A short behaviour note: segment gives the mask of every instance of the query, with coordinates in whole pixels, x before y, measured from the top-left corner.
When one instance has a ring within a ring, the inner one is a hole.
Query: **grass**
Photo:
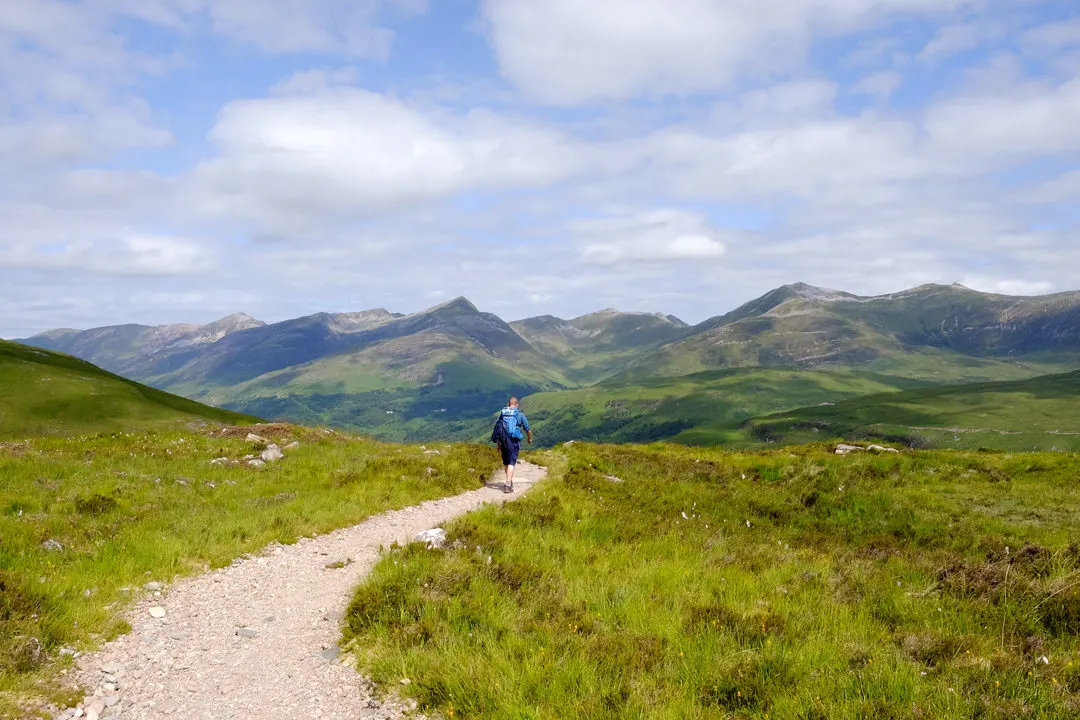
[[[694,444],[721,444],[739,440],[738,425],[753,417],[826,401],[834,402],[858,396],[920,386],[916,381],[842,368],[815,371],[794,369],[740,368],[705,372],[677,378],[658,378],[628,383],[611,381],[587,388],[534,394],[524,399],[523,406],[536,428],[538,441],[548,446],[571,440],[611,442],[644,442],[667,439]]]
[[[58,680],[64,661],[57,653],[64,646],[86,649],[127,630],[120,613],[149,580],[164,581],[218,567],[275,541],[284,543],[359,522],[372,514],[479,487],[493,458],[490,449],[464,445],[442,448],[442,455],[426,455],[418,448],[386,445],[331,433],[283,426],[256,426],[255,430],[284,445],[296,437],[302,444],[282,461],[258,470],[246,465],[215,467],[209,461],[218,457],[242,458],[260,447],[245,440],[249,428],[236,428],[225,435],[186,431],[118,433],[0,443],[0,717],[28,717],[45,701],[71,700],[73,691]],[[64,549],[51,551],[42,544],[56,540]]]
[[[69,356],[5,341],[0,342],[0,438],[48,434],[72,434],[120,430],[174,428],[193,421],[228,423],[256,422],[256,418],[208,406],[136,383]]]
[[[1014,451],[1080,451],[1080,371],[1011,382],[984,383],[914,390],[856,398],[825,407],[809,407],[757,419],[747,425],[746,431],[757,439],[775,442],[800,443],[825,437],[840,437],[854,440],[885,437],[920,447],[944,447],[964,449],[984,448]]]
[[[448,525],[451,549],[439,552],[415,545],[391,550],[356,593],[347,616],[347,633],[363,669],[386,686],[401,687],[430,711],[451,718],[1074,718],[1080,711],[1080,558],[1075,510],[1080,497],[1075,456],[932,452],[838,457],[823,446],[760,454],[666,446],[632,447],[574,445],[563,455],[548,454],[555,475],[517,504],[475,512]]]

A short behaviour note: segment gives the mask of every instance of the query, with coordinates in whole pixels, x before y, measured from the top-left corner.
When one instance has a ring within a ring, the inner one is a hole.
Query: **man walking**
[[[492,434],[492,441],[497,443],[501,454],[506,476],[506,485],[503,492],[509,493],[513,492],[513,479],[523,433],[531,445],[532,441],[531,429],[525,415],[519,409],[519,400],[515,397],[511,397],[506,407],[502,409]]]

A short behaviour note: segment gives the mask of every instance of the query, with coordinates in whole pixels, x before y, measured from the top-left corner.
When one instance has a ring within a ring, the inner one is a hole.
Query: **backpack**
[[[503,409],[501,413],[501,420],[505,423],[507,436],[512,439],[521,440],[523,437],[519,424],[519,420],[520,410],[508,407]]]

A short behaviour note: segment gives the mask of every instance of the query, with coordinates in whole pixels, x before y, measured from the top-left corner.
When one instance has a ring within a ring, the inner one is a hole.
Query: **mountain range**
[[[692,430],[717,412],[730,420],[794,408],[802,401],[843,399],[871,392],[947,383],[1022,379],[1080,367],[1080,291],[1033,298],[981,293],[961,286],[930,285],[872,298],[801,284],[783,286],[735,309],[692,326],[671,315],[604,311],[568,320],[547,315],[508,323],[460,298],[419,313],[403,315],[380,309],[352,313],[318,314],[268,325],[241,313],[207,325],[115,326],[84,331],[54,330],[20,342],[73,355],[135,380],[200,401],[251,414],[308,423],[329,423],[391,439],[479,437],[486,419],[508,394],[532,397],[540,422],[564,429],[546,436],[550,442],[587,431],[590,416],[604,432],[642,424],[628,439],[668,437]],[[755,381],[754,369],[797,370],[821,392],[772,393],[766,375]],[[660,404],[681,399],[697,410],[672,409],[672,420],[657,415]],[[750,382],[734,393],[728,371],[736,369]],[[747,393],[769,402],[746,402]]]

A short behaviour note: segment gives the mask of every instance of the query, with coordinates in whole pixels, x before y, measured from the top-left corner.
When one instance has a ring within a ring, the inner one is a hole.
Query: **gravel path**
[[[131,611],[132,633],[106,644],[100,652],[80,657],[77,677],[82,686],[96,689],[79,707],[61,712],[58,718],[146,720],[161,718],[207,719],[290,718],[397,718],[410,708],[394,704],[383,705],[373,697],[374,687],[336,656],[339,627],[353,589],[377,562],[380,547],[408,541],[415,535],[486,504],[515,499],[546,475],[546,469],[522,462],[515,480],[515,493],[505,494],[500,484],[373,517],[362,524],[287,546],[271,545],[262,555],[240,559],[231,566],[154,591]]]

